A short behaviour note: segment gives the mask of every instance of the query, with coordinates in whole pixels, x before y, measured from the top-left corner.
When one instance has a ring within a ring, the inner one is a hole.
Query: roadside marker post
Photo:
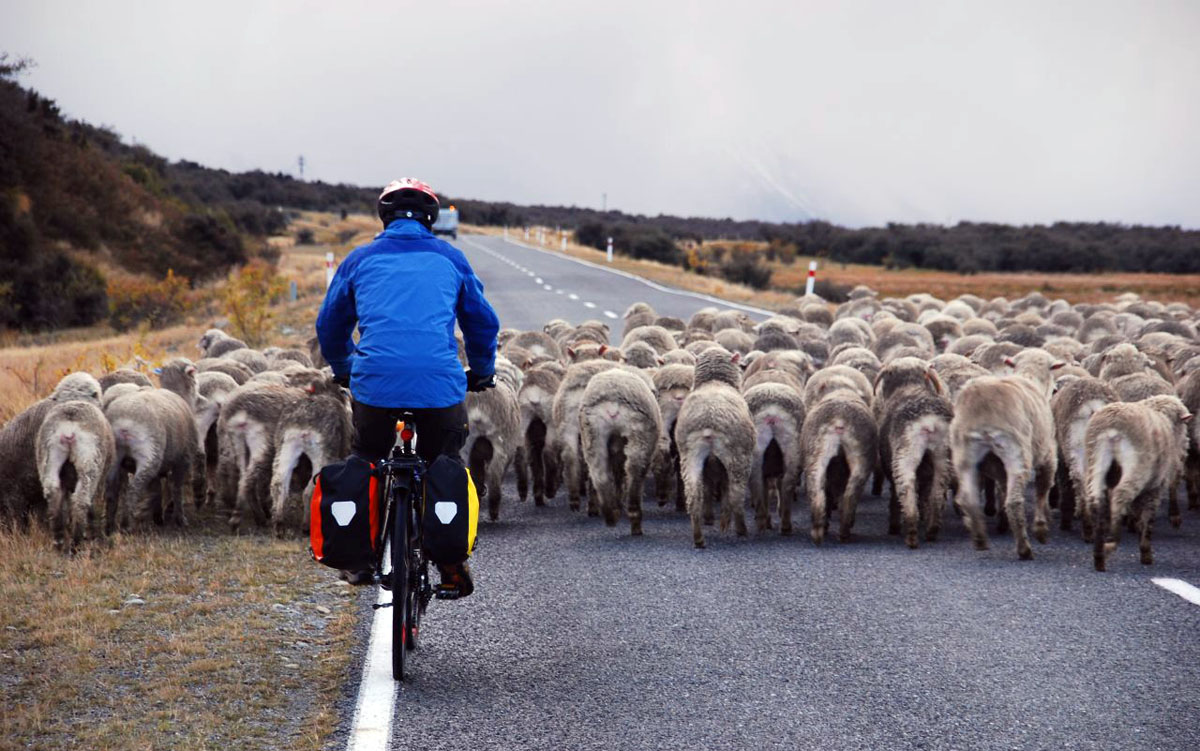
[[[529,229],[527,225],[524,229],[524,238],[527,242],[529,239]]]
[[[809,268],[806,283],[806,296],[814,294],[815,276],[817,267],[817,263],[815,260],[809,262]]]
[[[607,243],[606,258],[608,263],[612,263],[613,253],[613,240],[612,236],[607,238]]]
[[[326,289],[330,288],[334,275],[334,254],[331,252],[327,252],[325,258]]]
[[[289,287],[288,298],[289,302],[295,302],[298,298],[298,286],[296,280],[291,280],[289,283]]]
[[[503,236],[505,240],[508,240],[508,229],[506,225],[503,229]]]

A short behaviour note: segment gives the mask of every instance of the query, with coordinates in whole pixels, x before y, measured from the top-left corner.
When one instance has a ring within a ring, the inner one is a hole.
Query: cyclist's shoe
[[[372,583],[373,579],[373,572],[368,569],[354,571],[340,570],[340,577],[352,585],[364,585]]]
[[[468,596],[474,591],[473,581],[469,566],[466,562],[456,564],[444,565],[439,564],[438,568],[441,576],[441,582],[437,588],[435,596],[439,599],[456,599]]]

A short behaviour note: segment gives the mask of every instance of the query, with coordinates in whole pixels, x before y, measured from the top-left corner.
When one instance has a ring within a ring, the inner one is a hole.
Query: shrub
[[[107,287],[110,323],[116,330],[125,331],[145,323],[152,328],[160,328],[179,322],[192,305],[188,279],[174,274],[173,270],[168,270],[166,277],[156,282],[140,278],[109,280]]]
[[[253,347],[259,347],[265,343],[273,315],[270,310],[271,304],[282,297],[286,289],[286,281],[276,273],[274,267],[260,260],[254,260],[231,273],[228,283],[223,292],[223,300],[233,333]]]
[[[760,256],[751,252],[733,252],[727,260],[720,267],[722,276],[729,281],[747,285],[756,289],[765,289],[769,286],[772,270]]]
[[[817,279],[814,284],[814,293],[829,302],[840,304],[848,300],[851,288],[847,285],[838,284],[826,279]],[[801,287],[797,292],[802,295],[805,287]]]
[[[297,232],[296,239],[297,244],[304,245],[309,245],[315,243],[315,237],[313,231],[309,228],[302,228]]]

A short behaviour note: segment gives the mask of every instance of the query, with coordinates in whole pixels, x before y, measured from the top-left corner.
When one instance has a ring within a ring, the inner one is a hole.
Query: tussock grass
[[[310,561],[303,541],[256,536],[230,537],[212,512],[198,517],[202,527],[184,534],[124,535],[71,559],[60,555],[45,530],[0,531],[0,683],[6,710],[0,714],[0,748],[175,749],[319,749],[336,722],[334,705],[348,669],[358,593],[336,583],[333,573]],[[128,604],[134,594],[146,604]]]

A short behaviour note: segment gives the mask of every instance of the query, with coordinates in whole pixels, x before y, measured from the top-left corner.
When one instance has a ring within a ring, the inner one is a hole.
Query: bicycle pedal
[[[372,606],[373,610],[379,610],[377,609],[392,607],[394,603],[390,602],[385,603],[373,603]]]
[[[445,588],[439,586],[435,591],[435,598],[441,600],[453,600],[458,599],[461,595],[461,591],[457,588]]]

